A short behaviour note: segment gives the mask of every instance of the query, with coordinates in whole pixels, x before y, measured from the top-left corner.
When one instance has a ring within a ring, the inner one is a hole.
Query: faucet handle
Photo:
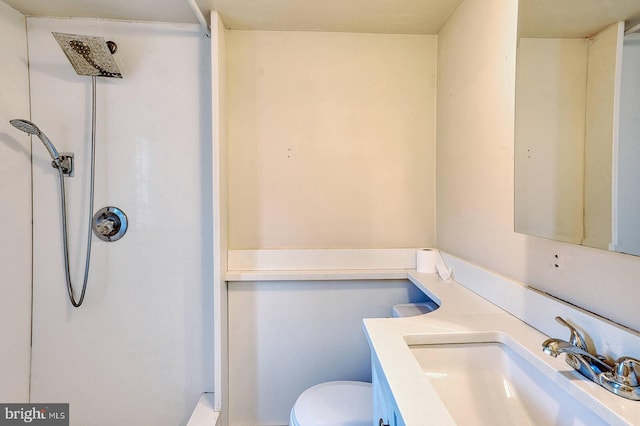
[[[590,352],[585,341],[576,328],[575,328],[561,317],[558,316],[554,318],[558,323],[568,328],[569,328],[571,335],[569,341],[570,344],[574,345],[587,352]]]
[[[601,385],[613,393],[628,399],[636,401],[640,401],[640,386],[636,368],[640,366],[640,360],[629,357],[620,357],[615,363],[614,368],[610,371],[601,373],[598,380]]]
[[[614,379],[619,383],[622,383],[628,386],[635,387],[639,386],[640,382],[636,371],[636,367],[640,367],[640,360],[630,357],[621,357],[615,362],[613,370]]]

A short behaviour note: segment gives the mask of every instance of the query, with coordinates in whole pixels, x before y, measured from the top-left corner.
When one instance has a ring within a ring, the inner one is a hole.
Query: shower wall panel
[[[31,189],[30,164],[31,150],[28,136],[9,125],[9,119],[29,117],[29,90],[27,60],[27,40],[24,16],[0,1],[0,56],[1,60],[0,83],[0,222],[2,226],[0,241],[0,350],[0,402],[27,402],[29,395],[30,330],[31,323]]]
[[[90,133],[91,78],[77,75],[52,36],[51,31],[100,36],[118,43],[116,58],[124,79],[98,78],[97,117],[95,207],[118,206],[129,216],[129,231],[120,241],[108,243],[94,239],[88,288],[83,306],[74,309],[67,298],[64,276],[57,176],[42,146],[34,147],[34,288],[32,401],[70,402],[71,425],[135,424],[140,425],[184,425],[201,392],[213,390],[213,350],[211,246],[211,128],[209,41],[196,25],[115,22],[102,20],[29,18],[28,27],[33,121],[45,132],[61,152],[75,151],[76,167],[75,176],[67,179],[71,260],[71,273],[76,291],[81,289],[87,222]]]

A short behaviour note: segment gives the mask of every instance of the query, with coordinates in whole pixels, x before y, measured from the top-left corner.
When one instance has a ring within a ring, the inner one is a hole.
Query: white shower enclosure
[[[0,377],[0,402],[70,403],[71,425],[128,424],[185,424],[201,393],[214,388],[213,345],[212,233],[211,100],[210,42],[199,25],[130,22],[80,19],[26,18],[0,1],[0,53],[4,59],[0,87],[0,219],[6,228],[0,241],[0,256],[4,276],[0,285]],[[100,36],[118,43],[116,58],[124,79],[98,79],[97,102],[95,210],[109,205],[121,208],[129,218],[129,229],[124,238],[112,244],[94,239],[88,288],[84,304],[76,309],[69,303],[65,287],[57,173],[41,143],[10,127],[9,118],[28,118],[47,134],[61,152],[75,152],[76,176],[67,179],[71,275],[77,292],[82,282],[87,221],[90,133],[91,78],[77,75],[52,36],[53,31]]]

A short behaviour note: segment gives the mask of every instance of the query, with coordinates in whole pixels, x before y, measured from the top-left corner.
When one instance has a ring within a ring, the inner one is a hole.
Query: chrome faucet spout
[[[561,353],[566,354],[565,362],[584,376],[615,394],[628,399],[640,401],[640,360],[630,357],[621,357],[612,365],[607,364],[605,357],[589,352],[585,340],[576,329],[560,317],[556,317],[556,321],[570,329],[571,333],[569,341],[552,338],[545,340],[542,345],[543,352],[553,357],[557,357]]]
[[[559,339],[555,339],[551,338],[553,339],[548,339],[542,343],[543,348],[543,352],[551,356],[556,357],[561,353],[566,352],[570,347],[574,346],[567,342]]]
[[[560,339],[548,339],[542,344],[544,352],[556,358],[561,353],[567,354],[567,363],[587,377],[598,382],[598,374],[605,372],[610,372],[613,368],[596,356],[570,343]]]

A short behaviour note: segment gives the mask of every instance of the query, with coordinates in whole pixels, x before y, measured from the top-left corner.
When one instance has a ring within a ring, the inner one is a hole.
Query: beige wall
[[[516,81],[516,192],[516,230],[527,234],[606,249],[610,247],[612,233],[612,148],[614,144],[616,86],[618,79],[618,32],[622,30],[622,24],[616,23],[589,39],[523,38],[519,39]]]
[[[584,39],[520,38],[517,53],[515,156],[515,229],[527,234],[581,244],[583,235],[583,194],[584,148],[588,41]]]
[[[640,319],[637,314],[637,301],[640,297],[640,286],[637,279],[640,274],[640,258],[517,234],[513,230],[513,160],[514,156],[513,139],[517,3],[510,0],[465,0],[441,32],[438,39],[437,162],[437,245],[445,251],[524,282],[640,331]]]
[[[352,34],[338,33],[228,31],[227,36],[229,175],[229,249],[281,248],[387,248],[429,246],[434,243],[434,169],[436,36]]]
[[[519,257],[517,250],[504,259],[505,250],[522,241],[522,237],[513,233],[513,211],[514,99],[517,2],[509,0],[491,0],[490,5],[484,0],[465,0],[440,32],[438,45],[437,130],[437,245],[444,250],[479,264],[494,267],[498,259],[504,260],[498,270],[516,273],[520,268],[508,260]]]
[[[26,25],[24,16],[0,1],[0,57],[2,61],[0,88],[0,198],[0,222],[3,226],[0,242],[0,268],[2,275],[0,282],[0,357],[0,402],[27,402],[29,397],[31,302],[32,277],[31,268],[32,233],[31,228],[31,152],[29,136],[13,128],[9,123],[10,118],[29,118],[29,92]]]

